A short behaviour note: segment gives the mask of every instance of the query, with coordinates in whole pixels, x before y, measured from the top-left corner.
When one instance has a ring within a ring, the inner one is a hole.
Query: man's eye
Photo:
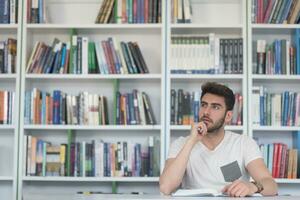
[[[213,106],[213,109],[218,110],[221,108],[218,106]]]

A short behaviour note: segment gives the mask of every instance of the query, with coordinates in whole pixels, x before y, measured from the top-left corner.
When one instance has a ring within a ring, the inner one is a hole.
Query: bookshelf
[[[46,7],[47,23],[37,24],[26,23],[27,7],[26,1],[19,1],[19,24],[0,24],[0,41],[13,37],[18,39],[17,56],[17,72],[13,74],[0,74],[0,90],[11,90],[15,92],[15,113],[20,113],[20,117],[14,114],[13,125],[0,125],[0,147],[5,148],[0,155],[0,160],[8,160],[8,164],[4,165],[0,168],[0,191],[6,199],[26,199],[36,195],[49,196],[53,194],[71,195],[79,191],[92,191],[112,192],[127,193],[141,191],[148,193],[158,192],[158,177],[57,177],[25,176],[25,167],[24,140],[28,134],[56,144],[68,143],[68,131],[72,130],[77,142],[96,140],[102,140],[110,142],[125,141],[129,140],[145,144],[151,135],[160,139],[160,169],[162,171],[170,143],[179,136],[185,136],[189,134],[190,125],[172,125],[170,121],[171,109],[171,89],[183,89],[188,92],[199,91],[202,83],[209,81],[216,81],[226,84],[242,95],[243,99],[243,116],[242,125],[228,125],[226,129],[242,134],[247,134],[263,143],[282,141],[292,147],[298,141],[300,128],[295,126],[266,126],[252,125],[252,86],[266,86],[271,92],[281,92],[287,89],[299,92],[299,75],[269,75],[252,73],[253,61],[253,49],[252,42],[258,39],[265,39],[271,42],[275,39],[287,39],[292,41],[299,24],[257,24],[251,23],[251,0],[189,0],[193,11],[190,23],[181,23],[171,22],[172,16],[171,1],[162,1],[162,23],[134,24],[94,24],[101,4],[104,0],[46,0]],[[55,37],[64,42],[70,41],[71,30],[76,30],[78,35],[87,37],[92,41],[107,40],[111,35],[121,41],[137,41],[150,71],[149,74],[29,74],[24,72],[36,41],[42,41],[50,45]],[[81,91],[87,91],[93,94],[102,94],[107,97],[109,110],[109,125],[56,125],[24,124],[25,91],[35,88],[52,93],[54,89],[59,89],[69,94],[76,95]],[[207,36],[213,32],[216,38],[241,38],[243,42],[243,72],[239,74],[171,74],[172,57],[171,52],[171,40],[174,35],[184,36],[188,35]],[[118,82],[120,93],[130,92],[134,89],[145,92],[149,95],[156,119],[158,123],[154,125],[113,125],[113,109],[115,86]],[[276,179],[282,193],[297,194],[300,183],[299,179]]]
[[[168,95],[166,97],[167,106],[166,117],[166,157],[168,154],[168,148],[172,141],[178,137],[189,135],[190,125],[175,125],[171,124],[171,97],[170,93],[171,89],[179,90],[177,89],[182,89],[187,92],[201,91],[201,84],[208,81],[215,81],[227,84],[236,92],[240,93],[243,98],[243,108],[246,108],[247,102],[247,88],[246,45],[246,33],[247,29],[246,18],[246,2],[244,1],[227,0],[223,1],[215,0],[211,1],[203,0],[198,1],[194,0],[190,1],[192,12],[191,23],[176,23],[176,19],[174,19],[174,12],[171,5],[173,1],[168,2],[167,6],[168,10],[167,29],[167,67],[166,90]],[[210,74],[204,73],[196,74],[172,73],[171,69],[172,61],[172,42],[171,38],[175,35],[184,36],[210,36],[208,35],[214,32],[215,38],[225,39],[232,38],[241,38],[243,42],[243,54],[242,59],[244,64],[243,67],[243,72],[238,74],[230,74],[220,73]],[[235,125],[227,126],[226,129],[243,134],[247,134],[246,118],[244,117],[241,125]],[[242,116],[247,116],[247,109],[243,109]]]
[[[25,172],[25,155],[23,146],[26,136],[30,135],[57,145],[68,142],[68,132],[71,130],[76,142],[96,140],[101,140],[114,143],[126,141],[147,145],[149,136],[159,138],[159,147],[162,152],[165,148],[164,139],[164,106],[165,92],[164,83],[165,71],[164,67],[165,59],[165,28],[164,16],[162,23],[150,24],[94,24],[96,16],[103,1],[87,0],[46,0],[47,23],[35,24],[27,23],[24,13],[22,57],[21,100],[21,107],[19,159],[20,166],[19,171],[19,199],[32,197],[35,193],[44,194],[54,193],[65,194],[74,194],[79,191],[96,191],[126,193],[138,191],[153,192],[158,192],[158,177],[81,177],[59,176],[28,176]],[[114,37],[119,41],[137,41],[150,72],[146,74],[32,74],[24,72],[36,41],[42,41],[50,45],[55,37],[64,42],[70,41],[70,34],[71,30],[76,30],[78,36],[87,36],[90,41],[99,41],[106,40],[110,37]],[[92,94],[101,94],[107,97],[109,118],[109,125],[79,125],[25,124],[24,120],[25,98],[25,92],[35,88],[52,93],[55,88],[69,94],[77,95],[82,91],[86,91]],[[134,89],[140,92],[146,92],[149,96],[157,124],[151,125],[115,125],[113,116],[115,92],[128,93]],[[162,169],[164,156],[159,156],[159,168]],[[26,13],[26,3],[22,11]],[[166,8],[162,4],[162,12]]]
[[[267,93],[276,93],[280,94],[285,91],[299,92],[298,82],[299,84],[299,74],[292,74],[287,72],[286,74],[256,74],[253,70],[257,62],[255,41],[260,40],[265,40],[267,44],[272,44],[276,39],[281,40],[287,40],[294,45],[296,29],[300,28],[299,24],[273,24],[253,23],[251,20],[251,12],[253,14],[251,5],[252,1],[248,1],[248,36],[248,78],[247,76],[248,84],[248,110],[251,111],[252,107],[255,103],[253,97],[253,88],[261,86],[265,86]],[[257,139],[259,144],[268,144],[277,142],[281,142],[287,144],[288,148],[295,148],[299,150],[299,126],[286,126],[270,124],[266,125],[254,124],[253,121],[255,117],[253,114],[249,113],[248,122],[249,125],[248,130],[250,136]],[[297,193],[296,189],[299,183],[299,175],[297,179],[277,178],[275,179],[279,186],[279,193],[288,193],[295,194]],[[298,167],[298,175],[299,173],[299,165]],[[298,157],[298,164],[299,162],[299,155]]]
[[[18,113],[19,107],[19,98],[20,86],[19,88],[20,80],[20,76],[21,46],[22,20],[22,9],[18,9],[18,18],[16,19],[18,23],[11,18],[10,19],[10,23],[6,24],[0,24],[0,41],[7,41],[8,37],[17,40],[16,54],[15,61],[15,73],[0,73],[0,91],[7,91],[14,92],[14,102],[12,106],[12,110],[11,123],[0,124],[0,158],[2,162],[0,169],[0,190],[1,194],[5,199],[12,200],[17,198],[17,182],[18,178],[17,174],[18,166],[18,147],[19,120],[19,116],[14,113]],[[19,1],[17,6],[21,8],[23,2]],[[6,65],[9,66],[10,64]]]

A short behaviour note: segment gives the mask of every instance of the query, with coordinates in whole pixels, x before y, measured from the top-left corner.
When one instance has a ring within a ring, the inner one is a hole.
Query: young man
[[[277,195],[277,185],[268,171],[263,160],[258,146],[254,140],[244,135],[236,134],[232,132],[224,130],[224,126],[230,122],[233,114],[232,112],[235,100],[232,90],[225,86],[214,82],[208,82],[202,86],[200,114],[200,122],[196,124],[192,124],[190,135],[186,137],[181,137],[174,141],[170,148],[168,158],[166,162],[164,170],[160,178],[160,191],[165,194],[169,194],[175,190],[180,186],[191,189],[196,188],[212,188],[234,197],[242,197],[256,193],[260,193],[263,195]],[[254,182],[249,182],[249,174],[254,180]]]

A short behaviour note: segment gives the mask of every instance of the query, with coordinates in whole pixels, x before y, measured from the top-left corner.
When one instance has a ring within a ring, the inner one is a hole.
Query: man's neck
[[[220,144],[223,139],[225,135],[225,131],[224,128],[225,127],[221,128],[215,132],[208,132],[208,134],[203,138],[202,142],[208,149],[212,151]]]

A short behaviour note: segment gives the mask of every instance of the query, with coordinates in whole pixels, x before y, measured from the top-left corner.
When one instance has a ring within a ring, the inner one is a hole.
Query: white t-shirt
[[[210,150],[203,144],[199,142],[194,146],[191,152],[184,177],[183,176],[182,187],[187,189],[204,188],[213,188],[219,191],[221,191],[225,185],[229,185],[225,180],[220,167],[224,166],[237,160],[242,176],[239,178],[240,180],[249,181],[249,175],[245,167],[249,164],[248,163],[258,158],[262,158],[262,156],[258,146],[255,141],[251,138],[247,136],[234,133],[229,131],[225,131],[225,135],[223,139],[220,143],[214,150]],[[175,158],[182,148],[186,141],[188,137],[180,137],[173,142],[170,148],[168,158]]]

